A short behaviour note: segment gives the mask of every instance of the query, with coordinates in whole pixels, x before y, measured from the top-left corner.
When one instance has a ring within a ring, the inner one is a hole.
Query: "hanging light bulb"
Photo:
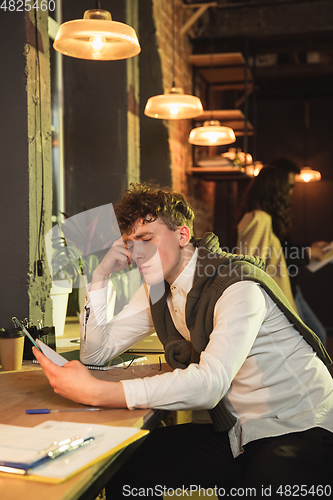
[[[178,115],[179,111],[179,106],[176,104],[171,104],[170,109],[170,113],[176,117]]]
[[[181,88],[172,87],[165,90],[164,95],[157,95],[150,98],[148,100],[145,107],[144,114],[147,116],[160,119],[180,119],[193,118],[203,113],[203,108],[200,99],[196,96],[184,94],[184,90]]]
[[[303,169],[302,167],[300,174],[299,174],[295,176],[295,181],[298,182],[306,182],[304,183],[320,181],[321,179],[321,175],[319,171],[312,170],[310,167],[304,167]]]
[[[101,52],[105,47],[106,41],[105,37],[99,36],[92,36],[89,41],[92,45],[93,49],[97,52]]]
[[[205,121],[202,127],[198,127],[191,130],[188,141],[192,144],[197,145],[205,146],[216,145],[223,145],[232,143],[236,141],[236,137],[232,128],[226,127],[221,126],[219,121],[215,120]]]
[[[77,58],[93,60],[114,60],[125,59],[137,55],[141,50],[135,30],[131,27],[125,24],[113,21],[110,12],[101,9],[98,1],[96,8],[85,11],[83,19],[70,21],[62,24],[60,26],[53,45],[54,49],[62,54]]]

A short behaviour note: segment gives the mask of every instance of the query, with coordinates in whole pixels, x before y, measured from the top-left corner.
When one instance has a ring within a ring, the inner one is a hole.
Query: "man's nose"
[[[134,261],[136,261],[145,257],[144,246],[142,242],[143,241],[137,241],[133,243],[132,249],[131,256]]]

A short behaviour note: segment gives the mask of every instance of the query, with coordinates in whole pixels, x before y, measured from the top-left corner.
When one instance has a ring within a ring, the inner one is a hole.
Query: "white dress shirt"
[[[231,448],[235,457],[241,453],[243,445],[256,439],[309,429],[318,426],[333,432],[333,380],[328,370],[310,346],[298,332],[259,284],[251,281],[242,281],[228,287],[215,305],[213,330],[206,348],[201,354],[199,364],[191,364],[185,369],[176,369],[172,372],[141,379],[136,378],[122,382],[127,404],[130,409],[141,408],[152,408],[172,410],[197,410],[213,408],[223,396],[227,408],[238,418],[236,424],[229,432]],[[124,351],[154,331],[145,287],[141,287],[123,311],[108,323],[106,319],[106,288],[91,292],[88,285],[88,301],[81,319],[81,361],[87,364],[100,364]],[[192,286],[197,256],[197,249],[189,264],[171,285],[168,305],[174,324],[184,338],[191,339],[185,321],[185,305],[187,295]]]

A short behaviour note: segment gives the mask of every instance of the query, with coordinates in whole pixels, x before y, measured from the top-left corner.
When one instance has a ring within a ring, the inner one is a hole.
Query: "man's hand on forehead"
[[[103,286],[107,279],[112,273],[120,271],[131,265],[131,259],[129,250],[125,242],[122,237],[115,241],[101,262],[94,271],[93,276],[91,290],[99,289]]]
[[[112,246],[111,250],[113,249],[115,255],[119,258],[117,259],[120,263],[124,263],[126,259],[129,266],[131,264],[131,260],[129,252],[131,250],[131,246],[132,242],[128,238],[128,234],[123,234],[122,237],[115,241],[113,245]]]

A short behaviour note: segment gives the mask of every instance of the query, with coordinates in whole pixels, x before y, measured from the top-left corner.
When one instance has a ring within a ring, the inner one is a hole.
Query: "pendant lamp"
[[[188,141],[190,144],[202,146],[213,146],[230,144],[236,141],[235,133],[232,128],[223,126],[222,127],[219,121],[213,119],[213,112],[211,112],[210,120],[204,121],[203,126],[192,129],[189,136]],[[213,73],[213,47],[211,48],[210,65],[211,70]],[[212,86],[209,90],[210,97],[212,94]]]
[[[110,12],[100,8],[100,2],[96,2],[96,8],[85,11],[83,19],[66,22],[60,25],[53,46],[55,50],[65,55],[81,59],[96,60],[117,60],[129,58],[139,54],[141,50],[135,30],[128,25],[118,22],[113,21]]]
[[[183,119],[196,117],[203,113],[203,108],[200,99],[196,96],[184,94],[184,90],[181,88],[172,87],[165,90],[164,95],[157,95],[149,98],[146,104],[144,112],[146,116],[162,119]]]
[[[236,137],[232,128],[226,127],[221,126],[218,120],[205,121],[202,127],[195,128],[191,130],[188,141],[194,145],[206,146],[219,145],[224,145],[232,143],[236,141]]]
[[[303,169],[302,167],[300,174],[299,174],[295,176],[295,181],[298,182],[306,182],[304,183],[320,181],[321,179],[321,175],[319,171],[312,170],[310,167],[304,167]]]
[[[201,101],[198,97],[191,95],[185,94],[183,88],[175,86],[175,21],[174,17],[175,9],[173,0],[172,9],[173,24],[172,43],[172,63],[173,73],[172,88],[166,88],[163,94],[154,96],[148,99],[144,111],[145,115],[153,118],[174,120],[183,119],[187,119],[197,117],[203,113],[203,109]]]

